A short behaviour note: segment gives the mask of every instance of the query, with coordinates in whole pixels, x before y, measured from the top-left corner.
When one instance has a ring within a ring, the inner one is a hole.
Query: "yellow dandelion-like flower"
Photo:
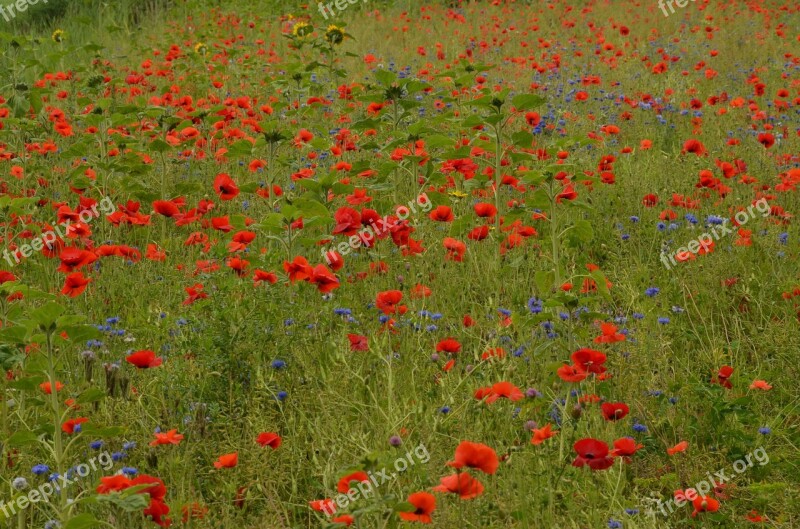
[[[55,42],[59,43],[63,41],[65,37],[65,33],[64,31],[60,29],[56,29],[52,34],[51,39]]]
[[[194,47],[194,51],[199,54],[205,56],[208,52],[208,50],[207,45],[201,42],[198,42]]]
[[[460,191],[453,191],[448,194],[451,196],[459,198],[463,198],[468,196],[468,193],[467,193]]]

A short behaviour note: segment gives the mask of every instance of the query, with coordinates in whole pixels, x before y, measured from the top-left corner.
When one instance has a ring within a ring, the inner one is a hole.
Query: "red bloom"
[[[348,339],[350,343],[350,351],[366,351],[369,349],[367,336],[355,334],[348,334]]]
[[[602,334],[594,339],[594,343],[613,343],[626,340],[625,334],[617,333],[617,327],[610,323],[602,323],[600,325]]]
[[[451,222],[454,220],[454,216],[450,207],[449,206],[441,205],[442,206],[437,206],[434,210],[430,212],[429,217],[432,220],[442,222]]]
[[[162,365],[163,361],[162,359],[156,357],[155,352],[148,350],[142,350],[133,353],[125,358],[127,362],[141,369],[153,368]]]
[[[75,429],[81,424],[88,422],[88,418],[78,417],[80,418],[71,419],[64,422],[61,427],[64,432],[68,434],[72,434],[75,433]]]
[[[626,460],[637,451],[644,446],[641,444],[637,444],[635,440],[628,437],[614,440],[614,449],[610,452],[612,456],[625,458]]]
[[[730,366],[725,365],[720,368],[716,378],[712,378],[712,383],[717,383],[728,389],[732,389],[732,385],[729,379],[732,376],[734,369]]]
[[[313,273],[309,281],[317,286],[319,292],[324,294],[328,293],[337,288],[339,288],[340,284],[337,276],[330,271],[325,265],[320,264],[313,268]]]
[[[698,513],[705,512],[716,512],[719,510],[720,504],[717,500],[711,497],[707,496],[698,496],[692,501],[694,509],[691,515],[692,517],[696,517]]]
[[[535,445],[539,445],[548,439],[554,436],[560,432],[558,431],[552,431],[552,425],[548,423],[548,424],[541,428],[533,429],[533,435],[531,439],[531,444]]]
[[[178,445],[185,437],[181,434],[177,433],[177,429],[172,429],[165,433],[159,432],[154,434],[155,439],[149,443],[149,446],[153,447],[155,446],[172,444],[173,445]]]
[[[436,352],[444,352],[453,354],[460,352],[462,346],[458,341],[453,338],[448,338],[441,341],[436,345]]]
[[[488,446],[480,443],[475,443],[468,441],[462,441],[458,446],[455,452],[454,461],[448,462],[446,465],[459,469],[465,466],[478,469],[488,474],[494,474],[499,466],[499,462],[496,454],[494,450]]]
[[[440,485],[433,487],[433,491],[448,493],[455,493],[459,495],[461,499],[472,499],[482,494],[484,488],[480,481],[473,478],[469,473],[465,472],[442,477],[440,480]]]
[[[585,438],[578,441],[574,444],[574,449],[578,455],[573,462],[571,466],[580,467],[587,465],[593,470],[604,470],[610,468],[614,462],[613,458],[609,456],[609,446],[604,442],[591,438]]]
[[[389,290],[377,294],[376,303],[377,308],[381,310],[385,314],[393,314],[400,310],[401,314],[405,312],[405,306],[397,306],[400,302],[403,295],[401,291],[397,290]]]
[[[570,365],[566,364],[557,369],[557,374],[563,381],[575,383],[583,381],[589,374],[577,365]]]
[[[338,481],[337,486],[337,491],[343,494],[347,494],[351,487],[351,482],[361,483],[371,481],[367,473],[362,471],[357,471],[343,477]]]
[[[629,407],[625,404],[620,402],[618,403],[602,403],[601,408],[604,418],[609,421],[614,421],[619,420],[625,417],[629,412]]]
[[[486,400],[487,404],[491,404],[500,398],[506,398],[512,401],[516,401],[524,398],[524,394],[515,386],[509,382],[503,381],[492,385],[491,392]]]
[[[598,374],[603,373],[607,370],[603,365],[607,358],[605,354],[596,350],[586,348],[582,348],[572,353],[571,358],[575,366],[581,370],[590,373]]]
[[[305,258],[301,256],[296,256],[292,262],[284,261],[283,265],[284,271],[288,274],[290,282],[301,281],[307,280],[312,277],[314,271],[313,269]]]
[[[76,297],[82,294],[91,280],[85,277],[82,272],[75,272],[70,274],[66,277],[64,285],[61,291],[61,293],[70,297]]]
[[[219,456],[217,460],[213,463],[214,467],[218,469],[225,468],[232,468],[238,466],[238,452],[234,452],[232,453],[226,454]]]
[[[213,186],[220,199],[224,201],[231,200],[239,194],[239,189],[235,182],[225,172],[217,175],[214,181]]]
[[[282,438],[277,434],[273,432],[262,432],[257,436],[256,442],[263,447],[268,446],[274,450],[278,449],[282,443]]]
[[[416,521],[424,523],[432,523],[431,513],[435,510],[435,498],[432,494],[425,492],[412,493],[406,500],[416,508],[413,512],[400,512],[399,515],[401,519],[408,521]]]

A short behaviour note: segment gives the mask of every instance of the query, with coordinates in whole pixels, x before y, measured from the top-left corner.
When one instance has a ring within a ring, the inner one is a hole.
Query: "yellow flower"
[[[325,39],[329,44],[334,45],[340,45],[344,40],[347,36],[343,29],[337,26],[333,25],[329,25],[325,34]]]
[[[53,41],[58,43],[62,42],[65,36],[65,35],[64,31],[60,29],[57,29],[53,32],[51,37]]]
[[[448,194],[451,196],[453,196],[459,198],[463,198],[468,196],[468,193],[467,193],[460,191],[453,191]]]
[[[199,54],[204,56],[208,54],[208,49],[206,45],[202,42],[198,42],[194,47],[194,51]]]
[[[313,26],[307,23],[303,22],[299,22],[293,26],[292,31],[292,35],[298,38],[304,38],[310,35],[313,31]]]

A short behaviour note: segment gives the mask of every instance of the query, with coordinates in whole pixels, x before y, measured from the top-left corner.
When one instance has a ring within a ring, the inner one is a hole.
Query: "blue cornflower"
[[[657,321],[658,321],[659,324],[665,325],[669,323],[670,323],[670,319],[667,317],[659,317]]]
[[[772,430],[768,427],[763,427],[759,428],[758,432],[763,435],[767,435],[771,434]]]
[[[271,366],[275,369],[280,369],[285,368],[286,364],[283,360],[277,359],[272,361]]]
[[[95,440],[97,441],[92,441],[89,446],[93,449],[95,450],[99,450],[104,444],[102,440]]]
[[[288,393],[285,391],[279,391],[277,395],[277,400],[281,401],[285,400],[288,396]]]
[[[137,474],[138,472],[139,471],[135,468],[131,467],[123,467],[121,470],[122,473],[131,477]]]
[[[619,521],[613,519],[609,519],[608,524],[609,529],[619,529],[623,527],[622,523]]]
[[[635,422],[632,427],[634,431],[641,433],[646,432],[647,432],[647,427],[641,423]]]
[[[543,301],[534,297],[528,299],[527,306],[529,310],[532,314],[537,314],[542,312],[543,308]]]
[[[32,473],[36,475],[42,475],[47,473],[51,470],[50,469],[47,465],[43,464],[37,464],[39,465],[35,465],[32,469]]]
[[[645,290],[645,294],[649,297],[655,297],[660,291],[660,289],[656,287],[650,287]]]

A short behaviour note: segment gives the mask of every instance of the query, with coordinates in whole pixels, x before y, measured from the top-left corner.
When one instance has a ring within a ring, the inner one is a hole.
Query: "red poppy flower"
[[[418,492],[410,495],[407,500],[410,503],[416,508],[411,512],[400,512],[399,515],[401,519],[408,521],[417,521],[423,523],[432,523],[431,513],[435,510],[435,498],[432,494],[425,492]]]
[[[619,402],[615,403],[603,403],[601,406],[602,413],[604,418],[609,421],[615,421],[624,418],[629,412],[629,408],[626,404]]]
[[[574,449],[578,455],[573,462],[571,466],[580,467],[587,465],[593,470],[604,470],[610,468],[614,462],[613,458],[609,456],[609,446],[604,442],[591,438],[585,438],[578,441],[574,444]]]
[[[100,494],[107,494],[110,492],[119,492],[131,487],[131,480],[122,474],[100,477],[101,484],[96,488],[96,492]]]
[[[68,434],[72,434],[75,433],[75,429],[81,424],[88,422],[88,418],[78,417],[80,418],[71,419],[64,422],[61,427],[64,432]]]
[[[313,274],[313,269],[305,258],[301,256],[296,256],[292,262],[284,261],[283,265],[284,271],[288,274],[290,282],[303,281],[308,280]]]
[[[601,323],[600,327],[602,334],[594,339],[594,343],[615,343],[621,341],[626,341],[626,335],[617,332],[617,327],[610,323]]]
[[[560,432],[552,430],[552,425],[548,423],[548,424],[541,428],[536,429],[535,427],[533,430],[533,435],[531,439],[531,444],[536,445],[540,445],[546,440],[554,436]]]
[[[571,359],[576,367],[577,366],[581,371],[598,374],[603,373],[607,370],[603,365],[607,358],[605,354],[596,350],[586,348],[582,348],[571,354]]]
[[[480,481],[472,477],[468,472],[454,474],[440,478],[440,485],[433,487],[434,491],[446,493],[457,493],[461,499],[472,499],[482,494],[484,488]]]
[[[132,353],[126,357],[126,362],[127,362],[141,369],[153,368],[162,365],[163,361],[161,358],[157,358],[154,352],[149,350],[143,350]]]
[[[672,447],[667,449],[667,454],[671,456],[680,452],[684,452],[688,448],[689,444],[687,441],[682,441]]]
[[[263,447],[267,447],[268,446],[274,450],[278,449],[282,443],[282,438],[277,434],[273,432],[262,432],[257,436],[256,442]]]
[[[52,392],[51,384],[48,380],[48,382],[44,382],[39,385],[40,389],[45,393],[49,395],[53,393]],[[60,381],[56,381],[55,386],[56,388],[56,392],[60,392],[64,386]]]
[[[185,437],[181,434],[177,433],[177,429],[172,429],[165,433],[158,432],[154,433],[155,439],[149,443],[149,446],[155,447],[155,446],[172,444],[173,445],[178,445]]]
[[[233,453],[225,454],[220,456],[213,464],[215,468],[219,469],[224,468],[232,468],[237,466],[238,462],[238,451]]]
[[[635,440],[628,437],[614,440],[614,449],[610,452],[612,456],[626,458],[626,462],[629,456],[633,455],[633,454],[644,446],[641,444],[637,444]]]
[[[326,294],[337,288],[339,288],[340,284],[339,280],[336,275],[331,272],[324,264],[319,264],[313,268],[313,273],[309,280],[312,283],[316,285],[320,293]]]
[[[436,345],[436,352],[443,352],[453,354],[461,352],[461,345],[458,341],[453,338],[448,338],[441,341]]]
[[[70,274],[65,278],[65,282],[63,287],[61,293],[70,297],[76,297],[83,293],[90,282],[92,280],[85,277],[82,272],[75,272]]]
[[[468,441],[462,441],[458,446],[455,452],[454,461],[448,462],[447,465],[460,470],[464,466],[477,469],[487,474],[494,474],[499,466],[499,462],[496,454],[494,450],[488,446],[480,443],[476,443]]]
[[[712,378],[712,383],[717,383],[728,389],[732,389],[732,385],[729,379],[732,375],[735,369],[730,366],[725,365],[720,368],[716,378]]]
[[[494,204],[488,203],[483,203],[479,202],[474,205],[474,210],[477,216],[483,218],[492,218],[497,214],[497,209]]]
[[[347,494],[351,488],[351,482],[361,483],[371,481],[367,473],[362,471],[357,471],[343,477],[338,481],[337,486],[337,491],[343,494]]]
[[[212,186],[221,200],[226,201],[231,200],[239,195],[239,189],[235,182],[225,172],[217,175]]]
[[[367,336],[355,334],[348,334],[348,339],[350,343],[350,351],[366,351],[369,349]]]
[[[572,365],[566,364],[557,369],[557,374],[563,381],[575,383],[583,381],[589,374],[577,365]]]
[[[440,222],[452,222],[454,218],[453,212],[449,206],[441,205],[442,206],[437,206],[434,210],[430,212],[429,217],[432,220]]]
[[[402,313],[405,313],[405,306],[398,306],[403,296],[402,292],[398,290],[389,290],[377,294],[376,301],[376,306],[385,314],[395,314],[398,310]]]
[[[713,498],[708,496],[698,496],[692,502],[694,509],[691,515],[694,519],[698,514],[702,512],[717,512],[720,506],[720,502]]]
[[[504,381],[494,384],[491,388],[491,392],[486,400],[486,404],[490,404],[501,398],[506,398],[512,401],[520,400],[525,397],[521,390],[509,382]]]

